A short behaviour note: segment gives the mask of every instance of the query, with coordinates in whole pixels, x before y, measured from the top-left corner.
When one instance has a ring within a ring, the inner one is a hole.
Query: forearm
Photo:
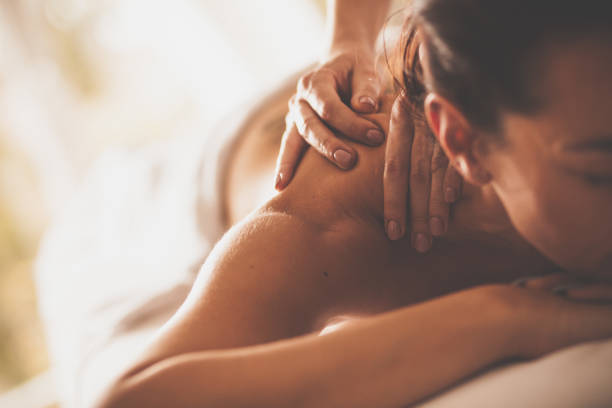
[[[327,27],[328,31],[329,51],[347,46],[357,46],[365,48],[373,48],[375,41],[382,26],[388,14],[390,6],[390,0],[329,0],[327,3]]]
[[[156,406],[243,407],[325,407],[340,406],[363,407],[395,407],[414,402],[494,362],[512,356],[512,333],[517,329],[507,308],[500,307],[481,291],[474,290],[449,296],[360,321],[351,326],[324,336],[313,335],[252,347],[223,351],[209,351],[184,354],[160,361],[120,381],[102,407]]]

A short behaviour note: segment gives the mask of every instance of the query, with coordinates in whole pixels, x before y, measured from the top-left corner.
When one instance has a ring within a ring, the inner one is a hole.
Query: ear
[[[434,133],[450,161],[465,179],[475,185],[484,185],[491,181],[492,177],[483,165],[486,149],[482,137],[470,125],[464,116],[449,101],[437,94],[429,93],[425,101],[425,113],[429,126]]]

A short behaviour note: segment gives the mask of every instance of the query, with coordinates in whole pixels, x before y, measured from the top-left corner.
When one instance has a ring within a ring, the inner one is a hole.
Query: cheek
[[[602,267],[612,255],[612,219],[609,215],[609,209],[612,204],[612,195],[609,191],[593,189],[574,177],[567,175],[542,158],[528,158],[527,152],[517,160],[506,159],[500,161],[494,179],[494,186],[512,222],[521,235],[545,255],[561,266],[571,270],[592,272]]]
[[[600,273],[604,267],[612,273],[612,266],[610,262],[612,254],[612,220],[608,214],[611,203],[612,196],[604,191],[599,191],[570,176],[565,176],[557,185],[562,187],[556,189],[549,186],[541,186],[537,194],[536,211],[542,222],[538,223],[534,222],[544,233],[539,234],[535,231],[538,240],[537,245],[550,257],[562,266],[570,270],[578,272]]]

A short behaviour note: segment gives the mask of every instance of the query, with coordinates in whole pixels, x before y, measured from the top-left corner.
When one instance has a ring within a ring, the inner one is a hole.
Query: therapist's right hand
[[[282,142],[276,172],[275,187],[280,190],[287,186],[292,178],[302,155],[309,145],[341,169],[348,170],[355,165],[357,157],[356,151],[333,134],[331,127],[349,139],[368,145],[375,146],[380,145],[384,140],[384,132],[374,123],[361,117],[357,113],[370,113],[378,111],[381,87],[374,68],[374,55],[368,48],[353,44],[337,47],[315,68],[300,78],[296,94],[291,98],[287,126]]]

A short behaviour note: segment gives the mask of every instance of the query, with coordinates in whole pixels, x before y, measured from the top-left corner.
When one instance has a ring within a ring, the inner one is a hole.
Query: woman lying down
[[[247,129],[226,174],[226,209],[231,228],[208,257],[187,299],[132,366],[118,377],[98,404],[102,407],[395,407],[413,404],[489,366],[506,361],[532,359],[577,343],[612,337],[612,309],[610,283],[612,275],[612,137],[609,131],[612,88],[612,33],[600,7],[590,3],[581,10],[549,15],[543,2],[532,2],[507,22],[512,5],[479,0],[480,13],[466,13],[462,2],[426,1],[416,3],[411,26],[419,32],[419,56],[426,92],[422,105],[429,126],[442,148],[466,180],[462,200],[455,204],[446,234],[425,256],[412,250],[408,240],[391,241],[386,238],[382,220],[382,177],[384,149],[354,145],[361,159],[353,171],[343,172],[308,150],[291,184],[240,221],[244,214],[259,203],[258,187],[270,181],[279,136],[254,125]],[[390,115],[406,115],[409,110],[389,112],[391,94],[378,113],[366,116],[385,129]],[[407,66],[405,80],[410,90],[419,78],[417,66]],[[289,95],[280,96],[269,108],[268,115],[277,115]],[[543,275],[520,285],[506,284],[523,275]],[[487,25],[487,36],[472,31],[483,27],[479,18],[501,22]],[[509,32],[513,25],[523,28],[521,33]],[[424,124],[415,131],[428,132]],[[559,266],[569,273],[557,273]]]

